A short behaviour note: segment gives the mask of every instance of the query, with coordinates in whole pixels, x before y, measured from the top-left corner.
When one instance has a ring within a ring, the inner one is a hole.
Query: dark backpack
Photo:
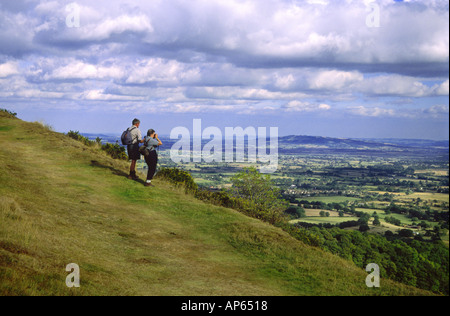
[[[144,144],[144,145],[139,148],[139,152],[146,157],[148,157],[150,154],[150,152],[148,148],[147,149],[148,144],[148,140],[146,140]]]
[[[121,137],[122,144],[125,145],[131,145],[133,141],[133,140],[132,136],[131,131],[138,127],[132,127],[134,128],[129,128],[125,131],[123,133]]]

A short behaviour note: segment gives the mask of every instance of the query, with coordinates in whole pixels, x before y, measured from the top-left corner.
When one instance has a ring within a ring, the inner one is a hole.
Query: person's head
[[[154,137],[156,133],[154,129],[149,129],[147,133],[148,138],[149,137],[154,138]]]
[[[140,123],[140,120],[136,119],[134,119],[132,123],[133,126],[135,126],[139,127]]]

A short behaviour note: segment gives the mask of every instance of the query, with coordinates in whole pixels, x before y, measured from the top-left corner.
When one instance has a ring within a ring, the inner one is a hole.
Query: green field
[[[348,221],[356,221],[359,219],[356,217],[305,217],[307,218],[303,218],[296,220],[291,221],[291,223],[303,222],[307,223],[316,224],[324,224],[328,223],[333,224],[337,224]]]
[[[356,201],[360,199],[358,198],[353,197],[337,196],[318,196],[316,197],[310,197],[300,198],[297,200],[304,200],[310,202],[316,202],[331,203],[335,202],[336,203],[340,203],[348,201]]]

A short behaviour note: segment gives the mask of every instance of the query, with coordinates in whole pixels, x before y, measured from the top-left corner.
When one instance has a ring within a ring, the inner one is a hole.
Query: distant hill
[[[104,134],[86,133],[80,133],[84,136],[91,140],[95,140],[97,137],[101,139],[104,144],[105,142],[114,144],[115,143],[118,141],[120,144],[120,135],[108,134]]]
[[[413,156],[448,155],[449,147],[449,141],[443,141],[424,140],[410,139],[363,139],[335,138],[315,136],[287,136],[279,138],[279,150],[281,153],[292,154],[311,153],[324,154],[332,152],[365,155],[390,155],[401,154],[407,156]]]
[[[383,152],[394,151],[394,152],[409,151],[417,152],[430,151],[445,153],[449,148],[449,141],[440,141],[421,139],[380,138],[364,138],[360,139],[346,138],[338,138],[315,136],[290,135],[279,138],[279,146],[281,152],[292,152],[300,149],[304,151],[307,150],[318,150],[322,149],[335,150],[353,150],[364,151],[371,150]],[[112,134],[104,134],[82,133],[85,136],[93,140],[99,136],[105,142],[115,143],[116,141],[120,141],[120,136]],[[162,150],[170,148],[178,140],[171,140],[168,135],[162,135],[161,137],[166,145]],[[203,145],[210,140],[202,140]]]
[[[304,244],[279,229],[233,210],[204,203],[163,181],[155,180],[155,188],[145,188],[142,181],[131,181],[126,178],[128,163],[111,159],[102,152],[48,129],[37,123],[27,123],[0,112],[0,295],[139,295],[226,296],[371,295],[430,295],[431,293],[383,279],[380,288],[368,288],[365,283],[368,274],[351,262]],[[80,266],[80,288],[66,288],[67,265],[73,263]]]
[[[391,138],[387,139],[381,138],[382,139],[372,138],[362,139],[340,138],[335,138],[315,136],[287,136],[280,138],[280,143],[287,145],[287,144],[296,145],[312,145],[323,146],[329,148],[350,148],[354,149],[377,148],[393,148],[406,148],[410,147],[431,148],[443,148],[441,149],[449,148],[449,141],[439,141],[416,139],[397,139]]]
[[[285,137],[281,137],[279,141],[282,144],[286,146],[290,145],[295,146],[303,146],[307,145],[320,147],[323,148],[348,149],[354,149],[377,148],[392,148],[397,146],[393,144],[381,143],[374,140],[372,141],[356,139],[335,138],[315,136],[287,136]]]
[[[406,147],[430,148],[445,149],[449,149],[449,140],[438,141],[434,140],[419,139],[415,139],[381,138],[375,139],[373,138],[369,138],[365,139],[360,139],[372,142],[390,144]]]

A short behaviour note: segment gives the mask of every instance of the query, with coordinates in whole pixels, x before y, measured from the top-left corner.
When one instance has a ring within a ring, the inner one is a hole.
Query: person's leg
[[[132,160],[130,168],[130,174],[135,173],[136,165],[137,161],[136,160]]]
[[[148,157],[146,157],[146,161],[148,165],[147,184],[147,185],[151,184],[152,179],[153,181],[154,174],[155,176],[157,166],[158,158],[156,151],[152,151]]]
[[[152,169],[151,167],[152,163],[150,159],[150,156],[146,156],[145,159],[147,166],[147,181],[148,181],[152,179],[151,174],[151,169]]]
[[[136,165],[140,155],[139,152],[139,144],[128,145],[128,154],[130,158],[132,161],[130,167],[130,175],[127,177],[130,179],[137,180],[138,178],[138,176],[136,174]]]

